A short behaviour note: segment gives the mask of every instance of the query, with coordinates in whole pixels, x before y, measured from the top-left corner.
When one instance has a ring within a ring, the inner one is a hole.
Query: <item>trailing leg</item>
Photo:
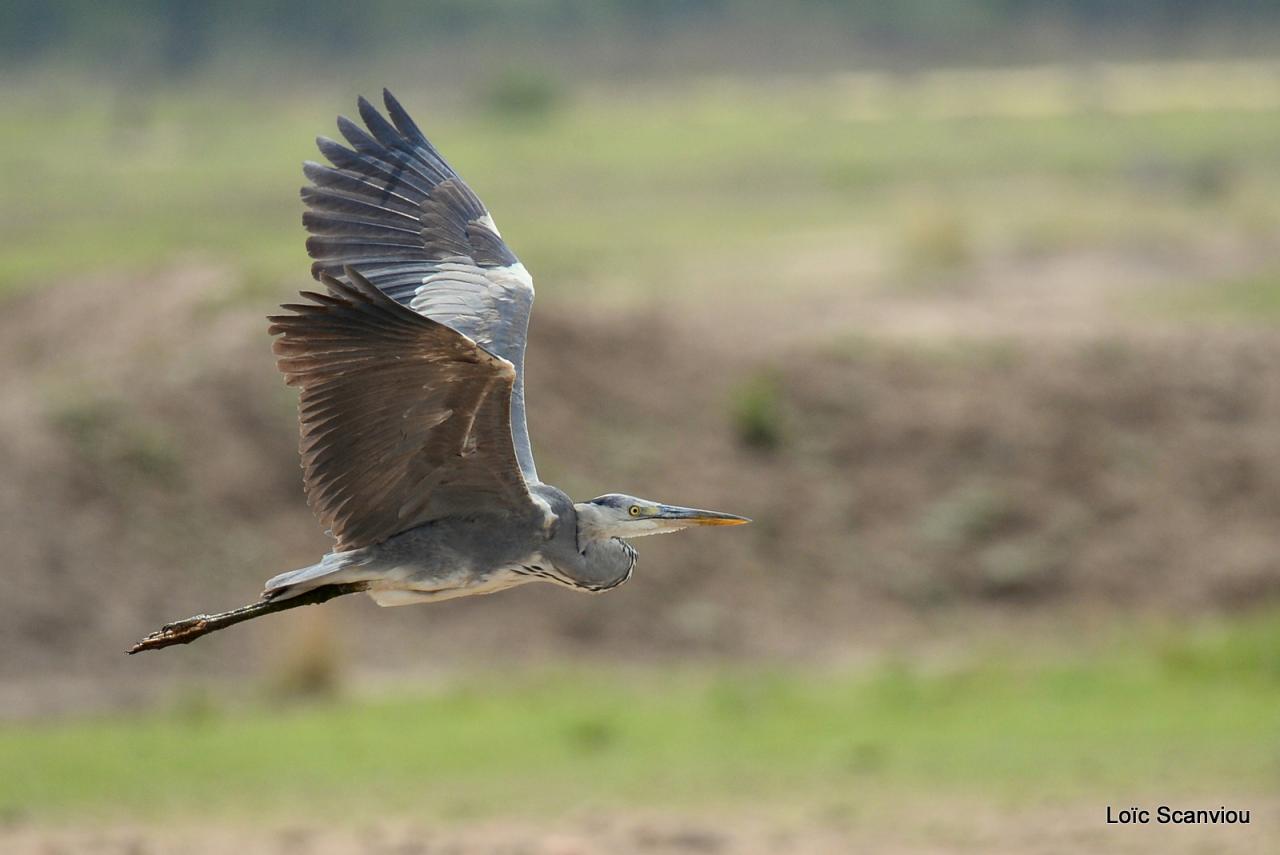
[[[369,582],[351,582],[324,585],[286,599],[266,599],[228,611],[211,615],[202,614],[167,624],[147,636],[126,652],[131,655],[139,652],[187,643],[212,632],[261,616],[302,606],[323,603],[335,597],[367,590]]]

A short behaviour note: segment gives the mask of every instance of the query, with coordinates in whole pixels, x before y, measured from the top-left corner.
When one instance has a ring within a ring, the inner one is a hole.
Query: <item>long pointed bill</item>
[[[739,525],[750,523],[750,519],[741,516],[706,510],[675,506],[661,505],[659,511],[653,518],[660,520],[670,520],[683,525],[722,526]]]

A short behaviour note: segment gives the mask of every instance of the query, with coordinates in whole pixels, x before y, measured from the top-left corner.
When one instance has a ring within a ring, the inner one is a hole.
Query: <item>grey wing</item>
[[[328,294],[302,293],[311,302],[283,307],[291,313],[270,318],[279,367],[288,384],[300,387],[301,452],[308,503],[337,540],[336,550],[345,550],[378,543],[395,534],[442,517],[496,511],[525,514],[537,511],[516,459],[510,431],[511,390],[516,377],[513,365],[455,330],[397,304],[354,270],[347,270],[345,282],[322,274]]]
[[[337,125],[351,148],[321,136],[316,143],[331,167],[308,161],[303,170],[313,185],[302,189],[302,197],[309,210],[304,215],[313,275],[339,276],[346,265],[355,269],[393,300],[454,329],[511,363],[516,371],[511,408],[511,432],[521,470],[529,483],[538,483],[525,417],[523,382],[525,342],[534,293],[532,278],[502,239],[486,208],[430,143],[394,97],[383,90],[390,123],[363,97],[357,103],[367,131],[342,116]]]

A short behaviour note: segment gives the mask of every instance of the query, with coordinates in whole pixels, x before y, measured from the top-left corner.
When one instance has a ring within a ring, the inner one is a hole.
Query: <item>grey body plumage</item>
[[[317,564],[269,579],[260,602],[217,615],[200,615],[167,625],[130,649],[130,653],[177,644],[260,615],[363,590],[384,606],[494,592],[532,581],[546,581],[583,591],[605,591],[630,579],[637,553],[624,539],[667,532],[695,525],[735,525],[749,521],[735,515],[667,505],[614,493],[581,503],[539,480],[526,425],[524,387],[525,342],[534,293],[530,276],[503,240],[491,215],[388,92],[383,93],[390,122],[362,97],[357,104],[367,130],[342,117],[337,124],[349,147],[323,137],[316,142],[330,164],[306,163],[304,173],[312,183],[302,190],[313,276],[326,287],[270,319],[279,367],[288,384],[299,388],[300,450],[308,503],[337,543]]]
[[[600,592],[627,581],[636,562],[636,551],[622,539],[611,537],[580,540],[577,511],[568,496],[556,488],[539,484],[530,489],[546,503],[546,509],[538,508],[520,518],[501,513],[441,519],[399,534],[384,542],[344,552],[330,553],[320,564],[276,576],[267,583],[265,595],[269,598],[297,595],[320,585],[336,582],[367,582],[369,594],[382,605],[401,605],[497,591],[533,581],[547,581],[583,591]]]

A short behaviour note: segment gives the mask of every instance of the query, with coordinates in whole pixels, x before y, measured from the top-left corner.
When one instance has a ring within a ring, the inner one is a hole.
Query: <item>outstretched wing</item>
[[[353,269],[346,270],[346,282],[321,274],[328,294],[302,293],[311,302],[281,307],[292,313],[270,318],[278,364],[288,384],[300,387],[301,452],[308,503],[337,539],[338,551],[377,543],[408,529],[442,517],[498,510],[529,514],[535,507],[515,457],[510,428],[511,394],[516,375],[513,365],[457,331],[399,305]]]
[[[357,103],[367,131],[342,116],[337,126],[351,148],[321,136],[316,143],[332,167],[308,161],[303,170],[313,186],[303,188],[302,197],[309,210],[304,215],[314,276],[339,276],[345,266],[351,266],[393,300],[454,329],[511,363],[516,371],[511,404],[511,430],[520,467],[529,484],[538,481],[525,420],[523,370],[526,335],[534,294],[532,279],[502,239],[486,208],[430,143],[394,97],[383,90],[390,123],[363,97]]]

